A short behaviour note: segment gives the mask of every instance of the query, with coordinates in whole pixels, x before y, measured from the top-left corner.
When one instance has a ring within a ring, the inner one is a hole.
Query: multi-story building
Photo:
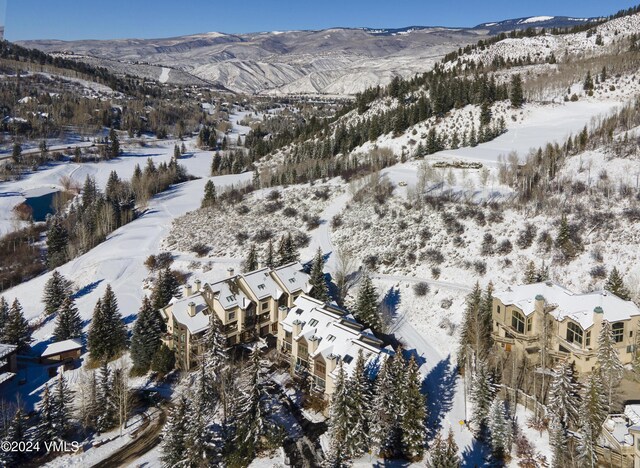
[[[291,308],[281,307],[279,311],[278,348],[290,358],[292,373],[307,373],[312,376],[314,389],[328,398],[334,391],[338,365],[342,364],[347,375],[352,373],[359,353],[362,352],[367,363],[371,364],[383,358],[390,351],[381,349],[382,342],[344,311],[336,307],[325,304],[306,295],[299,295]]]
[[[613,466],[627,468],[640,468],[640,404],[627,404],[624,409],[624,413],[620,414],[610,414],[603,425],[603,430],[598,442],[596,449],[599,461],[605,466]]]
[[[202,285],[199,280],[195,282],[195,287],[189,285],[185,287],[181,298],[174,298],[160,311],[167,325],[167,332],[164,341],[176,354],[176,360],[179,367],[187,370],[196,365],[203,336],[210,326],[211,314],[215,313],[221,322],[229,346],[271,334],[276,335],[278,330],[278,311],[280,307],[289,307],[300,294],[308,293],[311,288],[308,279],[308,275],[303,272],[301,264],[296,262],[275,269],[265,268],[244,274],[236,274],[232,268],[228,270],[228,277],[222,280]]]
[[[492,315],[493,323],[493,338],[508,351],[516,350],[525,354],[534,362],[539,361],[541,349],[545,349],[551,359],[566,359],[575,362],[577,372],[584,373],[592,371],[596,363],[596,357],[598,350],[598,337],[604,320],[608,321],[611,325],[617,350],[622,364],[632,363],[636,352],[637,334],[640,318],[640,310],[632,301],[626,301],[607,291],[600,291],[581,294],[575,293],[553,282],[538,283],[511,287],[504,291],[494,294]]]

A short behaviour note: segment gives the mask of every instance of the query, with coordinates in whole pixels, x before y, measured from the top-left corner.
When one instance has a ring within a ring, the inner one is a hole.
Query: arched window
[[[624,337],[624,323],[622,322],[617,322],[612,324],[612,328],[613,338],[615,343],[619,343],[623,341]]]
[[[512,328],[517,332],[523,334],[525,330],[525,317],[519,312],[513,309],[512,314]]]
[[[567,327],[566,340],[571,343],[576,343],[582,346],[583,340],[583,331],[581,327],[577,324],[572,322],[568,322]]]

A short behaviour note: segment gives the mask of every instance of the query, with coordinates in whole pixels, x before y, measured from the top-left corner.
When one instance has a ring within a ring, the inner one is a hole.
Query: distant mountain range
[[[335,28],[320,30],[278,31],[242,34],[208,33],[161,39],[85,40],[75,41],[41,40],[19,42],[24,46],[37,48],[50,53],[62,53],[92,64],[105,67],[116,73],[128,73],[169,83],[192,84],[209,84],[244,93],[349,95],[363,90],[370,86],[385,85],[396,75],[407,77],[427,70],[448,52],[486,37],[515,29],[569,27],[591,22],[594,18],[576,18],[553,16],[539,16],[486,23],[470,28],[416,26],[386,29],[364,28]]]

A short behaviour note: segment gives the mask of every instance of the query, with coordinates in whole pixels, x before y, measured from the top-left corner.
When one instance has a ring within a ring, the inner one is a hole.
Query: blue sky
[[[635,1],[609,0],[419,0],[243,0],[237,1],[199,0],[0,0],[0,8],[6,2],[5,37],[9,40],[41,39],[142,38],[166,37],[212,31],[235,33],[273,30],[316,29],[338,26],[398,27],[416,25],[471,26],[484,22],[525,16],[556,15],[583,17],[606,15],[633,5]]]

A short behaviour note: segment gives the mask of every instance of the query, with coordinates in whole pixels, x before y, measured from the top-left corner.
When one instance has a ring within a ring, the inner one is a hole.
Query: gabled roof
[[[351,317],[327,310],[322,302],[302,294],[295,302],[282,324],[283,328],[287,331],[292,332],[296,323],[301,325],[300,333],[291,337],[298,341],[304,338],[309,345],[313,341],[317,342],[317,349],[313,352],[309,351],[312,358],[321,356],[325,360],[331,356],[336,356],[343,364],[345,371],[348,375],[353,372],[359,351],[362,351],[367,362],[371,362],[380,358],[385,351],[380,348],[382,342],[366,330]],[[335,370],[330,376],[336,378]]]
[[[41,357],[47,357],[59,354],[66,352],[77,350],[82,348],[82,342],[80,338],[76,338],[52,343],[48,345],[41,355]]]
[[[8,344],[4,344],[0,343],[0,358],[3,358],[16,351],[17,350],[17,346]]]
[[[207,304],[201,291],[184,298],[179,299],[173,298],[170,303],[172,307],[172,312],[173,316],[177,322],[187,327],[191,334],[197,334],[209,328],[209,322],[210,318]],[[194,303],[196,308],[194,316],[190,316],[189,311],[189,303]]]
[[[593,325],[594,309],[601,307],[603,314],[603,319],[612,322],[627,320],[634,316],[640,315],[640,310],[633,302],[624,300],[610,292],[604,290],[586,293],[575,293],[554,282],[549,281],[538,283],[515,286],[494,294],[503,304],[516,306],[527,315],[531,314],[535,309],[535,302],[536,296],[542,296],[548,306],[554,307],[551,313],[556,319],[561,321],[568,318],[579,323],[583,329],[587,329]]]
[[[278,286],[270,274],[271,270],[268,268],[263,268],[255,271],[243,274],[242,277],[253,294],[260,300],[271,296],[274,300],[278,300],[282,296],[283,292]]]
[[[300,291],[307,293],[312,289],[311,285],[309,283],[309,276],[301,270],[303,270],[302,265],[298,262],[293,262],[274,269],[273,273],[278,279],[282,285],[286,288],[288,293],[294,293]]]
[[[224,279],[215,283],[209,284],[209,287],[220,303],[225,310],[240,306],[241,309],[245,309],[249,306],[251,302],[244,293],[243,293],[238,284],[238,276]]]

